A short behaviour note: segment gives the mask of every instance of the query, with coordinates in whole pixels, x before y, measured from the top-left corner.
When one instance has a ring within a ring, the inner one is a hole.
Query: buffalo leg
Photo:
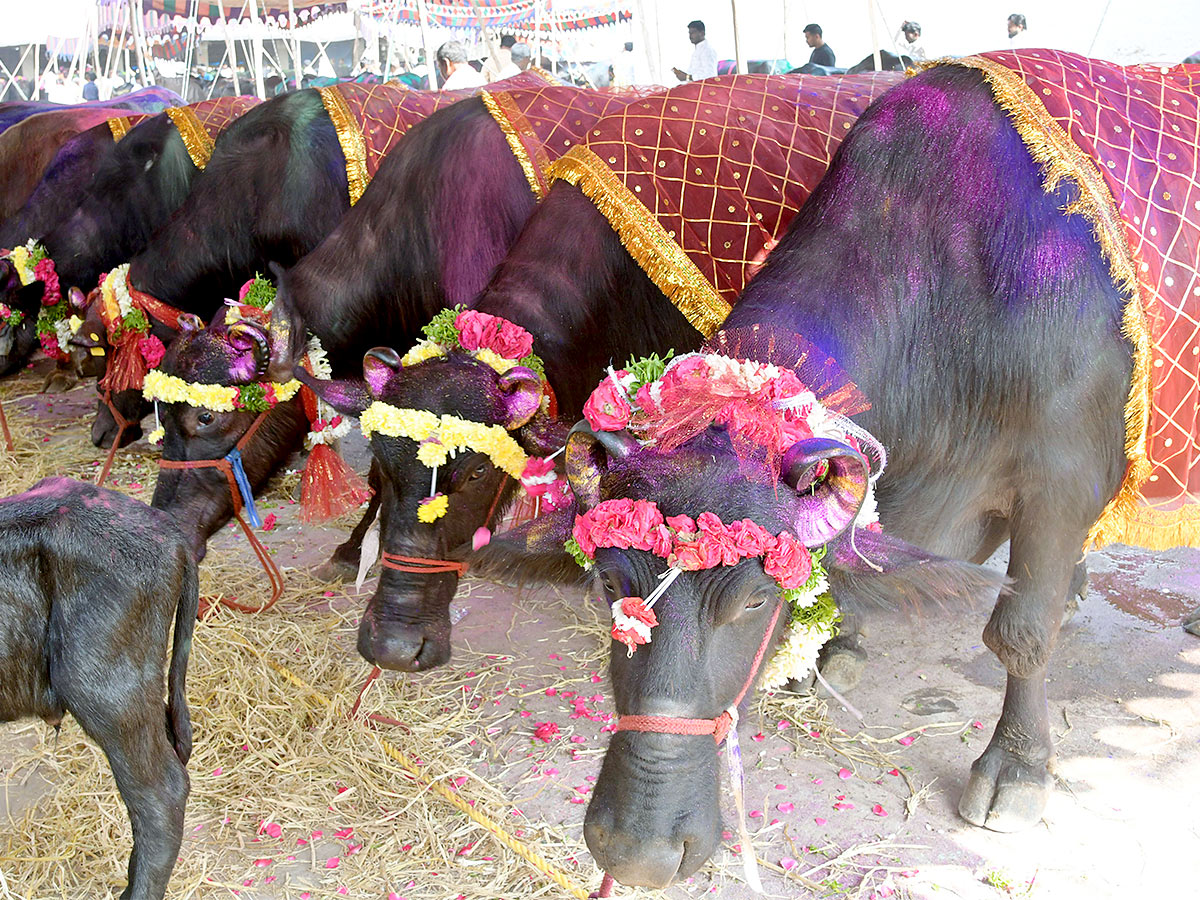
[[[960,814],[969,822],[998,831],[1015,831],[1032,826],[1040,819],[1053,787],[1053,746],[1049,728],[1045,684],[1048,660],[1061,624],[1085,531],[1030,527],[1013,529],[1008,575],[1014,582],[1012,593],[1001,596],[984,631],[984,641],[1005,665],[1008,673],[1003,710],[988,747],[972,766],[970,778],[959,805]],[[1026,523],[1054,521],[1052,510],[1039,509],[1024,517]]]
[[[1200,607],[1198,607],[1185,617],[1181,623],[1185,631],[1196,636],[1200,637]]]

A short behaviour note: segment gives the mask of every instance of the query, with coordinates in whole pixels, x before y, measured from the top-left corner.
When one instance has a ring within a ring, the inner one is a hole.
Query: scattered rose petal
[[[548,688],[544,691],[546,696],[552,697],[557,695],[557,688]]]
[[[912,744],[915,739],[913,735],[907,735],[909,736],[902,737],[898,739],[898,743],[904,746],[908,746]]]
[[[972,727],[975,729],[980,729],[980,730],[984,728],[984,724],[979,720],[972,722]]]
[[[896,768],[894,768],[887,773],[892,776],[900,776],[900,771]]]
[[[260,828],[260,833],[264,833],[273,838],[278,838],[281,836],[282,830],[281,826],[276,823],[269,823]]]
[[[340,839],[348,838],[353,832],[353,827],[348,827],[338,831],[334,833],[334,836]]]
[[[844,780],[851,778],[853,774],[853,772],[847,768],[841,768],[838,772],[838,777]]]
[[[875,804],[872,808],[872,812],[876,815],[880,817],[886,817],[888,814],[886,810],[879,804]]]
[[[790,871],[798,866],[797,860],[789,857],[783,857],[780,861],[780,866],[786,871]]]
[[[851,810],[855,808],[853,803],[839,802],[833,803],[833,808],[839,810]]]
[[[269,858],[261,858],[254,861],[253,865],[257,867],[265,867],[269,866],[273,863],[273,859]]]
[[[786,813],[791,813],[794,809],[794,804],[790,802],[784,802],[777,805],[778,812]]]
[[[277,521],[277,517],[274,513],[270,513],[262,520],[262,529],[265,531],[271,531],[276,527]]]
[[[776,784],[775,787],[776,790],[784,790],[786,789],[786,785],[782,784]]]
[[[213,770],[212,774],[215,778],[215,776],[220,776],[223,771],[223,767],[218,767]]]
[[[761,732],[752,736],[752,740],[756,742],[760,742],[764,740],[765,736]]]
[[[338,887],[337,894],[340,895],[348,895],[348,889],[344,886]]]
[[[335,869],[339,867],[340,863],[340,857],[330,857],[326,862],[324,868],[329,869]]]
[[[760,818],[763,816],[763,812],[759,810],[753,810],[748,814],[750,818]]]
[[[826,818],[818,817],[814,817],[814,823],[818,826],[824,826],[827,822]]]
[[[548,743],[554,737],[560,734],[559,726],[553,722],[543,722],[541,723],[536,723],[534,734],[534,738]]]

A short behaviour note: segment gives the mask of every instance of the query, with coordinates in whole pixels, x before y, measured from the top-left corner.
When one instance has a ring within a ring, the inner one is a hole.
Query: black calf
[[[192,731],[185,693],[185,674],[198,602],[197,569],[184,540],[167,517],[126,496],[63,478],[43,479],[28,492],[0,500],[0,678],[0,722],[36,715],[57,726],[68,710],[106,753],[131,820],[134,841],[123,900],[161,900],[179,851],[189,784],[185,766],[191,752]],[[172,618],[174,626],[164,729],[163,670]]]

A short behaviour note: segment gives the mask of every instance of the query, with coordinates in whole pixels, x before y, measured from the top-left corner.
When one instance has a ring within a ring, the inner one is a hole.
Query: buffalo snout
[[[720,836],[715,748],[711,737],[618,732],[613,736],[585,819],[584,838],[598,865],[621,884],[662,889],[694,873],[715,852]]]
[[[367,606],[359,626],[357,645],[358,652],[367,661],[384,669],[410,672],[431,670],[448,662],[451,654],[450,635],[449,602],[439,611],[429,612],[391,600],[384,599],[377,595]]]

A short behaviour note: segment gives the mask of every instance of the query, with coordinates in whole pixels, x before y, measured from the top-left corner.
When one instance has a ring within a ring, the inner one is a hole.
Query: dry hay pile
[[[555,787],[594,777],[606,737],[591,723],[562,720],[562,742],[553,748],[536,744],[530,711],[555,690],[593,691],[606,678],[607,624],[599,621],[598,606],[560,595],[518,599],[517,611],[547,613],[558,625],[539,637],[562,656],[550,683],[521,657],[542,649],[515,640],[513,657],[456,645],[452,664],[418,676],[387,674],[364,691],[356,719],[349,716],[370,669],[355,652],[355,631],[364,598],[286,568],[287,586],[279,605],[263,615],[247,616],[219,609],[196,629],[187,683],[195,737],[184,842],[167,896],[264,898],[381,897],[529,900],[587,894],[599,878],[580,837],[586,799],[577,795],[558,825],[545,816],[546,770],[537,771],[554,753],[566,771]],[[123,885],[131,838],[128,821],[104,756],[68,716],[60,735],[39,723],[21,726],[41,737],[5,774],[8,786],[36,777],[49,784],[38,800],[9,820],[0,837],[0,896],[39,900],[109,896]],[[100,454],[87,439],[93,392],[86,387],[54,402],[58,416],[24,415],[19,404],[6,403],[16,452],[0,455],[0,490],[13,494],[51,473],[93,478]],[[792,750],[858,768],[891,766],[878,740],[840,732],[826,718],[824,704],[813,697],[762,696],[744,717],[743,732],[795,725],[784,736]],[[835,872],[877,870],[889,844],[818,848],[794,839],[785,824],[758,824],[754,847],[785,890],[810,887]],[[220,535],[201,570],[201,594],[261,598],[265,579],[240,535]],[[148,502],[154,482],[154,452],[141,443],[117,455],[113,485]],[[739,855],[720,850],[700,873],[707,890],[742,881]],[[262,505],[286,511],[295,475],[274,480]],[[783,855],[801,861],[787,872],[775,862]],[[481,585],[464,581],[468,602]],[[275,540],[271,551],[281,558],[285,544]],[[298,533],[297,544],[313,540],[313,533]],[[586,746],[565,743],[587,733]],[[386,722],[363,724],[370,714]]]

